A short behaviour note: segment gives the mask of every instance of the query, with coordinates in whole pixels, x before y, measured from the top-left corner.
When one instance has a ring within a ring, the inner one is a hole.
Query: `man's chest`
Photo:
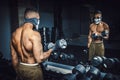
[[[104,31],[104,26],[102,25],[95,25],[91,27],[91,31],[93,32],[97,32],[102,33],[100,32]]]

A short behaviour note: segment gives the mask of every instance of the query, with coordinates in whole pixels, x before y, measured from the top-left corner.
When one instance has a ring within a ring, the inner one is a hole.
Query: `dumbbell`
[[[103,56],[102,57],[98,56],[94,57],[93,57],[91,61],[91,65],[96,66],[94,67],[98,67],[102,65],[103,61],[105,61],[107,58]]]
[[[88,54],[88,49],[83,49],[83,54]]]
[[[115,58],[107,58],[103,63],[104,70],[111,73],[116,73],[114,74],[118,73],[116,74],[120,73],[119,70],[120,72],[120,63],[119,59]]]
[[[84,76],[86,72],[85,67],[83,65],[79,64],[72,69],[72,73],[68,74],[67,74],[61,79],[64,80],[78,80],[80,77],[82,79]]]
[[[59,52],[54,52],[56,51],[52,52],[51,57],[51,59],[57,60],[59,57]]]
[[[61,60],[67,60],[68,59],[68,55],[64,53],[61,53],[59,57],[60,57]]]
[[[109,35],[109,31],[108,30],[104,30],[106,31],[101,32],[101,34],[103,37],[107,36],[108,33]]]
[[[90,36],[95,40],[102,40],[103,38],[103,36],[101,35],[96,34],[98,33],[94,33]]]
[[[110,73],[107,73],[103,78],[102,80],[115,80],[114,76]]]
[[[76,68],[73,68],[72,72],[76,79],[83,78],[86,73],[86,69],[83,65],[79,64],[76,66],[74,67]]]
[[[72,54],[68,54],[68,59],[70,60],[74,60],[75,58],[76,57]]]
[[[74,55],[72,54],[61,53],[60,56],[61,60],[74,60]]]
[[[47,49],[53,49],[54,52],[54,50],[65,49],[67,46],[67,41],[65,39],[61,39],[59,40],[58,40],[54,43],[51,42],[46,45]]]
[[[77,80],[76,77],[77,76],[71,73],[67,73],[69,74],[65,74],[60,80]]]
[[[120,66],[120,61],[116,58],[107,58],[103,63],[105,68],[113,68],[115,66],[116,68],[119,64]]]
[[[97,67],[91,66],[90,65],[90,69],[87,71],[85,80],[99,80],[100,76],[100,72],[99,69],[95,68]]]

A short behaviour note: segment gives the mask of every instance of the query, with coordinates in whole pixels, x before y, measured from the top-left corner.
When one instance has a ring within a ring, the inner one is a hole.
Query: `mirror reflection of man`
[[[90,24],[88,38],[88,45],[87,45],[89,49],[89,55],[88,59],[90,62],[92,58],[96,56],[104,56],[104,54],[105,50],[103,41],[104,39],[108,39],[109,37],[109,28],[108,24],[102,21],[102,12],[98,10],[94,12],[94,21],[93,19],[94,22]]]

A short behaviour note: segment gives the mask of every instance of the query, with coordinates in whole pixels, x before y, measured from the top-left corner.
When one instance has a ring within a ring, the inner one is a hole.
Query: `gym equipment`
[[[61,53],[60,55],[60,59],[63,60],[74,60],[74,55],[72,54]]]
[[[120,74],[120,63],[119,59],[115,58],[107,58],[103,63],[104,71],[107,72],[116,74]]]
[[[90,36],[95,40],[102,40],[103,38],[103,36],[101,35],[96,34],[98,33],[94,33]]]
[[[120,65],[120,63],[119,65],[120,61],[116,58],[107,58],[103,63],[105,68],[112,68],[117,66]]]
[[[72,73],[72,68],[73,70],[74,66],[66,65],[58,63],[47,61],[46,60],[43,64],[43,65],[45,69],[45,70],[55,72],[61,74],[67,74]]]
[[[95,66],[96,67],[100,66],[101,64],[102,66],[103,61],[106,60],[106,57],[102,56],[104,57],[97,56],[95,57],[93,57],[91,61],[91,65]]]
[[[49,41],[50,43],[50,33],[49,35],[50,31],[48,27],[41,27],[39,30],[40,33],[42,38],[43,50],[46,51],[47,50],[46,47],[47,49],[46,45]]]
[[[107,73],[102,80],[116,80],[112,77],[114,76],[110,73]]]
[[[88,54],[88,49],[84,49],[83,52],[83,54]]]
[[[97,67],[91,66],[90,67],[90,68],[86,75],[86,79],[84,80],[99,80],[100,76],[100,72],[99,69],[95,68]]]
[[[78,80],[76,78],[76,74],[68,73],[70,74],[65,74],[62,78],[61,80]]]
[[[59,48],[64,49],[67,47],[67,41],[64,39],[59,39],[61,40],[57,40],[55,44],[58,45]]]
[[[83,65],[79,64],[73,68],[72,73],[67,74],[64,76],[63,77],[61,80],[79,80],[79,78],[82,79],[86,72],[85,67]]]
[[[51,42],[46,45],[47,49],[53,49],[54,52],[54,50],[65,49],[67,46],[67,41],[64,39],[59,39],[61,40],[57,40],[55,43],[55,44]]]
[[[68,59],[68,55],[64,53],[61,53],[59,57],[60,57],[61,60],[67,60]]]
[[[68,59],[70,60],[74,60],[75,58],[76,57],[72,54],[68,54]]]
[[[76,66],[75,67],[72,71],[73,74],[76,75],[76,78],[80,78],[84,76],[86,73],[86,69],[83,65],[79,64]]]
[[[53,53],[49,56],[53,59],[56,60],[58,60],[59,56],[59,53],[54,51],[55,52],[51,52]]]
[[[100,34],[104,37],[108,35],[106,34],[109,34],[109,31],[107,30],[104,31]]]

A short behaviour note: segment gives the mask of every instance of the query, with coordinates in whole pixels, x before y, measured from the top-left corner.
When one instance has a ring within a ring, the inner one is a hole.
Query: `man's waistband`
[[[21,65],[32,66],[36,66],[40,64],[37,63],[32,64],[20,62]]]
[[[97,43],[95,44],[99,43],[103,43],[103,41],[97,41],[99,42],[93,41],[91,42],[93,43]]]

